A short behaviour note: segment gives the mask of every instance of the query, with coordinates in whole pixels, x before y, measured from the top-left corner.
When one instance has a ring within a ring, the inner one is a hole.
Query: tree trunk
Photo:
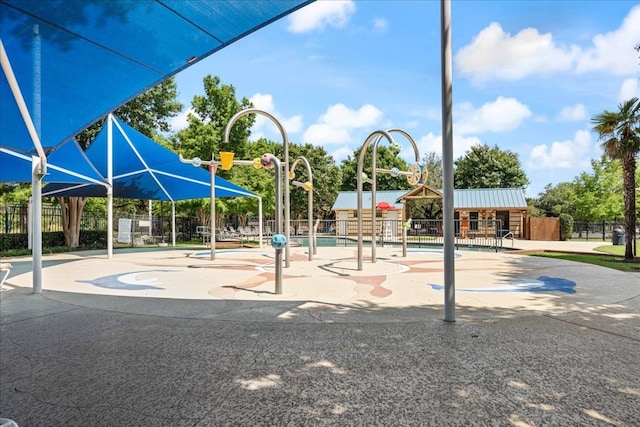
[[[65,243],[68,247],[75,248],[79,247],[80,227],[82,212],[86,201],[86,197],[57,197],[57,199],[61,208],[63,232],[65,240]]]
[[[625,251],[625,260],[634,260],[633,243],[635,239],[636,217],[635,202],[636,184],[635,180],[636,162],[635,153],[630,152],[624,154],[621,159],[622,163],[623,173],[624,201],[625,229],[626,242]]]

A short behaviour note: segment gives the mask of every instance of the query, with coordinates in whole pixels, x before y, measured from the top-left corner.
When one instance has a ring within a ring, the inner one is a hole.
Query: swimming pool
[[[332,236],[318,236],[316,239],[317,243],[317,247],[357,247],[357,239],[351,238]],[[511,249],[504,247],[486,246],[475,244],[464,244],[456,241],[455,245],[456,249],[491,251],[506,251]],[[443,248],[443,242],[413,241],[409,241],[406,248]],[[308,247],[308,237],[298,236],[290,236],[291,245]],[[393,242],[378,242],[376,247],[383,247],[402,248],[402,241],[395,241]],[[363,247],[370,247],[370,241],[366,240],[363,243]]]

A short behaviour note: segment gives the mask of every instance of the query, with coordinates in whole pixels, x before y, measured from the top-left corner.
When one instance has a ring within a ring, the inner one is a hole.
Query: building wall
[[[468,231],[472,234],[484,235],[482,234],[492,235],[497,232],[496,215],[496,211],[508,211],[509,218],[507,223],[500,225],[501,229],[510,231],[516,238],[524,238],[524,223],[527,213],[523,213],[524,209],[456,209],[456,219],[460,218],[460,213],[465,210],[469,215],[475,211],[478,215],[477,229],[475,225],[473,231],[470,227]],[[350,225],[348,231],[344,229],[342,234],[346,234],[351,235],[356,233],[353,230],[353,225],[357,220],[356,209],[346,209],[344,210],[336,210],[336,220],[347,220]],[[376,217],[377,227],[377,233],[381,233],[383,221],[389,219],[389,213],[386,211],[377,211],[380,215]],[[395,210],[397,217],[397,228],[394,232],[400,234],[402,233],[402,227],[401,222],[403,218],[403,209]],[[371,220],[371,209],[363,209],[363,220],[365,223],[365,233],[369,233],[368,224]]]

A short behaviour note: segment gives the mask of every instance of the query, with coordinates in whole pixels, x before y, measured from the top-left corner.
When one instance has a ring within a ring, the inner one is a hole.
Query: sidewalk
[[[640,276],[593,266],[513,254],[459,251],[456,260],[456,323],[443,322],[442,257],[437,251],[415,250],[404,259],[396,248],[379,248],[377,262],[372,264],[366,249],[363,272],[355,269],[354,248],[320,248],[311,263],[302,247],[292,250],[291,268],[285,269],[282,295],[273,294],[272,253],[268,250],[219,251],[216,261],[208,260],[208,251],[161,250],[121,254],[108,261],[102,254],[45,256],[43,295],[30,294],[27,260],[11,261],[18,270],[6,281],[12,288],[0,294],[0,416],[12,419],[20,425],[134,425],[138,426],[285,425],[409,425],[634,426],[640,424]]]

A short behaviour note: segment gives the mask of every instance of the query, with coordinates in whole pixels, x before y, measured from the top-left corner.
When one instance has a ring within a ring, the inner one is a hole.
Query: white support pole
[[[107,189],[107,258],[111,259],[113,255],[113,190],[111,186],[108,186]]]
[[[172,229],[172,247],[176,247],[176,212],[175,201],[172,201]]]
[[[259,229],[259,248],[263,250],[263,210],[262,197],[258,195],[259,207],[258,205]]]
[[[154,242],[153,235],[153,226],[152,222],[153,222],[152,200],[148,200],[148,214],[149,228],[148,226],[149,237],[150,241]]]
[[[32,159],[32,183],[33,213],[32,218],[33,222],[32,227],[33,242],[32,249],[33,286],[33,294],[42,294],[42,192],[41,181],[42,177],[39,173],[42,167],[42,163],[45,159],[33,156]]]
[[[41,180],[46,174],[46,155],[42,146],[38,132],[35,126],[17,81],[3,43],[0,38],[0,66],[4,74],[33,144],[37,152],[38,156],[33,158],[32,165],[33,228],[32,257],[33,285],[33,293],[39,294],[42,290],[42,226],[41,209],[42,205],[41,194]]]
[[[215,188],[215,176],[217,172],[217,166],[214,157],[214,153],[212,152],[210,167],[211,187],[210,196],[211,200],[210,213],[210,259],[215,261],[216,239],[215,233],[216,227],[216,221],[215,216],[216,212],[215,205],[215,199],[216,195]]]
[[[113,253],[113,174],[113,115],[109,113],[107,120],[107,177],[108,187],[107,191],[108,233],[107,255],[108,259],[112,259]]]
[[[31,250],[33,246],[33,195],[29,197],[28,202],[27,219],[28,249]],[[32,161],[33,163],[33,158]]]

